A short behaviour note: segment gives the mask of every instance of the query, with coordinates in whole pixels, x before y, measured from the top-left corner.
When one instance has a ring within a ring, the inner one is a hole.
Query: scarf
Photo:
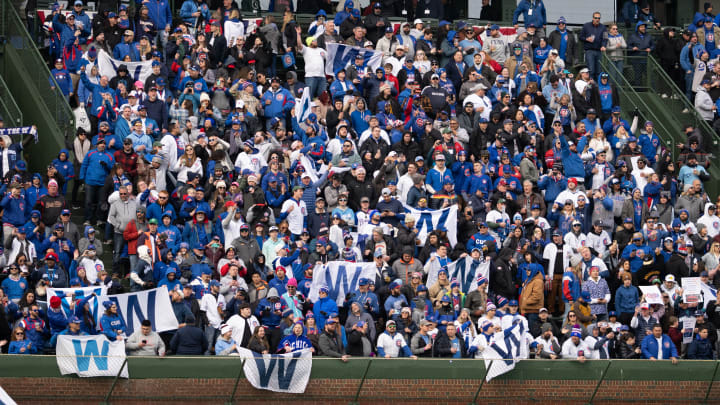
[[[25,127],[4,128],[0,128],[0,136],[5,135],[14,135],[29,134],[33,135],[35,143],[38,143],[38,134],[36,126],[27,126]]]

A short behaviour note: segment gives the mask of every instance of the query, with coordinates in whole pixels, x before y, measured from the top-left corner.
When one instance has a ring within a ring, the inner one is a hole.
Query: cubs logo
[[[195,82],[193,88],[197,91],[201,91],[202,89],[202,84],[199,82]]]
[[[281,94],[277,94],[275,97],[276,100],[279,101],[283,101],[284,96]]]
[[[22,282],[20,282],[19,285],[20,288],[24,290],[26,288],[26,284]]]
[[[706,38],[707,42],[714,42],[714,33],[711,33],[711,32],[707,34]]]

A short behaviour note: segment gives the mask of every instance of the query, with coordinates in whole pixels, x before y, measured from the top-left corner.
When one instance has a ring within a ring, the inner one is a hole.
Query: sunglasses
[[[15,336],[24,336],[24,333],[20,332],[16,333],[15,332]]]

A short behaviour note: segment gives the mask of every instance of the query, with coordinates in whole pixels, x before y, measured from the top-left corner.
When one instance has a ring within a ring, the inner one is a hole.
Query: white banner
[[[0,405],[17,405],[16,403],[2,387],[0,387]]]
[[[327,50],[327,56],[325,73],[334,77],[336,73],[354,63],[357,54],[363,55],[363,66],[366,66],[370,72],[374,72],[379,67],[381,67],[383,53],[381,51],[369,50],[365,48],[355,46],[351,46],[337,43],[326,44]]]
[[[243,370],[245,377],[254,388],[285,393],[304,393],[305,389],[310,377],[312,365],[312,353],[307,349],[285,354],[259,354],[244,348],[238,348],[241,357],[245,359]]]
[[[639,286],[640,290],[645,297],[645,301],[649,304],[663,304],[662,297],[659,289],[655,286]]]
[[[116,76],[118,66],[122,64],[127,66],[129,74],[133,79],[135,81],[145,82],[146,78],[152,74],[152,60],[140,62],[126,62],[112,58],[112,56],[108,54],[103,50],[99,50],[97,58],[98,69],[101,76],[107,76],[109,80]]]
[[[411,215],[416,219],[416,227],[419,231],[417,237],[422,242],[421,246],[423,246],[428,234],[438,228],[446,230],[449,242],[453,248],[457,242],[457,218],[458,210],[457,205],[454,204],[442,210],[436,210],[420,211],[405,205],[406,216]]]
[[[329,298],[335,300],[339,307],[343,306],[346,294],[357,289],[359,280],[363,278],[375,279],[376,266],[374,262],[364,263],[354,263],[342,261],[332,261],[324,265],[316,265],[313,271],[313,275],[311,287],[307,298],[313,302],[317,302],[318,298],[318,293],[320,286],[325,285],[329,288]]]
[[[486,377],[487,382],[498,376],[510,371],[514,369],[515,365],[519,360],[528,358],[528,345],[525,341],[526,328],[523,322],[518,322],[509,329],[494,334],[490,345],[484,349],[483,356],[485,360],[485,365],[488,370]]]
[[[302,96],[300,100],[296,102],[295,108],[295,116],[299,124],[305,121],[311,112],[311,106],[310,91],[309,87],[305,87],[303,91]]]
[[[702,295],[702,289],[701,285],[702,283],[699,277],[683,277],[681,280],[681,284],[683,291],[682,297],[684,303],[696,303],[703,302]]]
[[[683,339],[682,344],[688,344],[692,343],[694,335],[694,329],[696,325],[696,317],[681,317],[679,321],[682,326]]]
[[[61,375],[76,374],[80,377],[116,376],[120,372],[120,377],[129,378],[128,368],[124,362],[126,357],[124,341],[109,341],[104,335],[82,336],[59,335],[57,340],[56,359]]]
[[[457,280],[460,284],[460,290],[466,294],[477,289],[477,276],[482,275],[488,279],[486,286],[486,293],[489,283],[489,276],[490,260],[481,260],[476,262],[472,257],[466,256],[448,265],[448,278]],[[440,266],[438,261],[434,260],[431,264],[428,273],[427,284],[428,288],[436,283]]]
[[[66,288],[47,288],[47,301],[49,307],[50,299],[54,296],[58,296],[61,300],[61,307],[67,318],[73,316],[76,303],[95,293],[95,297],[90,298],[87,302],[91,314],[95,322],[96,326],[99,330],[100,320],[103,314],[104,308],[101,303],[106,300],[107,290],[107,286],[94,286],[90,287]]]
[[[126,336],[130,336],[143,320],[150,319],[154,331],[160,332],[178,329],[178,322],[174,314],[166,285],[162,287],[139,292],[115,295],[109,296],[108,299],[115,302],[118,309],[118,313],[125,323],[126,327]]]

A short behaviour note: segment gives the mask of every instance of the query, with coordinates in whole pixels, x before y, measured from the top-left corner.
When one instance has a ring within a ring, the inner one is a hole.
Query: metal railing
[[[7,126],[21,126],[23,122],[23,115],[21,110],[18,106],[2,76],[0,76],[0,112],[5,123],[11,123],[13,124]]]
[[[9,0],[0,0],[0,33],[6,37],[6,48],[12,48],[14,56],[6,54],[4,58],[16,57],[23,68],[22,75],[31,81],[24,86],[32,85],[34,93],[39,97],[46,106],[62,135],[74,131],[74,116],[65,97],[60,90],[59,86],[52,76],[46,61],[42,57],[21,20],[14,6]],[[21,86],[17,83],[9,82],[8,87],[17,95]],[[7,73],[8,61],[5,61],[5,72]],[[25,111],[26,115],[31,115],[33,111]]]
[[[655,123],[655,127],[658,133],[666,137],[663,141],[665,142],[665,146],[674,151],[674,147],[677,142],[673,131],[666,127],[667,120],[655,109],[650,107],[636,89],[634,85],[629,82],[627,77],[624,72],[619,69],[607,55],[603,53],[601,59],[601,68],[610,75],[619,93],[621,107],[623,112],[627,115],[627,113],[634,110],[638,110],[646,119],[651,120]],[[630,77],[632,80],[636,77]]]

